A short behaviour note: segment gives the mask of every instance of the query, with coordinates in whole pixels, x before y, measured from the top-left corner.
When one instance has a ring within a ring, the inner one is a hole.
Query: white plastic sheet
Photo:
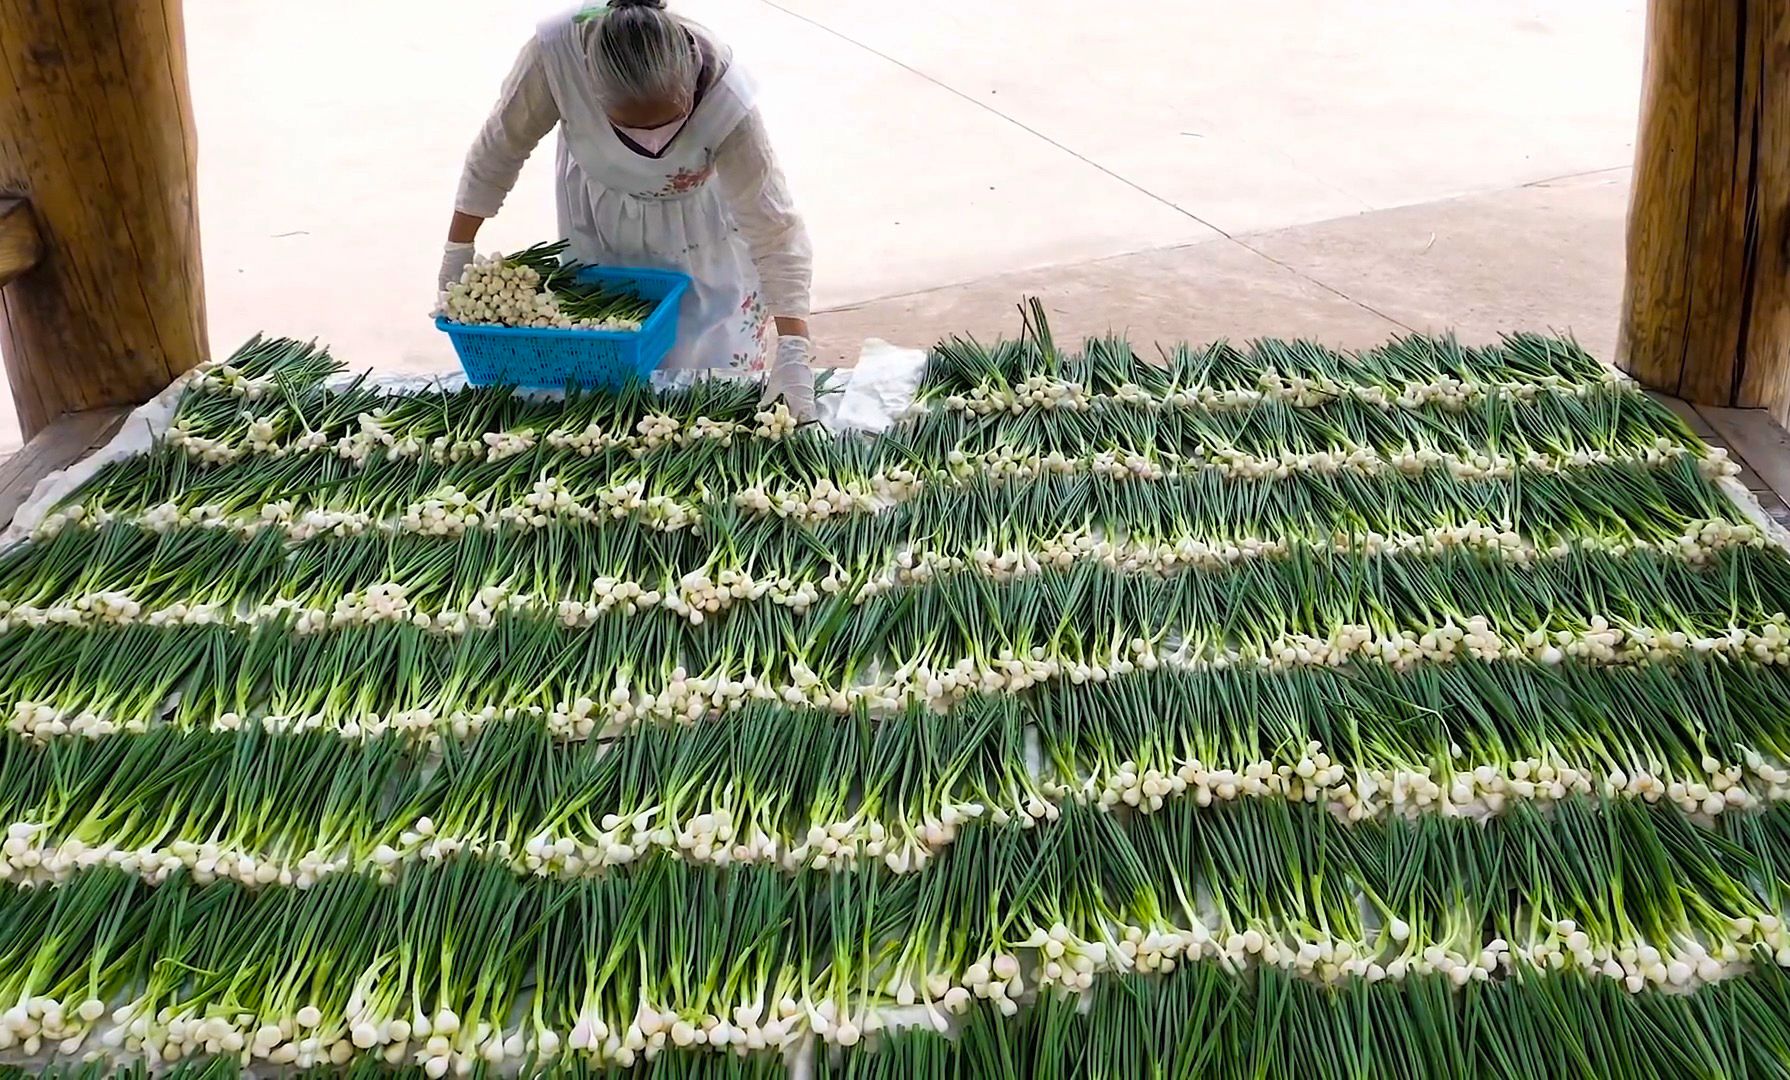
[[[1725,477],[1718,483],[1723,491],[1762,532],[1769,541],[1790,552],[1790,532],[1766,511],[1753,493],[1734,477]]]

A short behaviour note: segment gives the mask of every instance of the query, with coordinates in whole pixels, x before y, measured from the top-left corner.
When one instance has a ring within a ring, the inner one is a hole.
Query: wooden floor
[[[66,415],[36,435],[21,450],[0,460],[0,528],[8,523],[42,477],[73,464],[104,445],[120,427],[130,410],[124,406]]]
[[[1696,405],[1663,395],[1652,394],[1686,420],[1693,432],[1710,444],[1723,447],[1742,466],[1741,481],[1760,503],[1763,509],[1782,525],[1790,529],[1790,433],[1776,424],[1764,410],[1726,408]]]
[[[1657,394],[1653,395],[1682,416],[1697,435],[1713,445],[1724,447],[1742,466],[1741,480],[1776,521],[1790,529],[1790,434],[1774,423],[1763,410],[1745,410],[1693,405],[1677,399]],[[42,477],[72,464],[99,448],[116,432],[130,410],[111,408],[66,416],[33,438],[22,450],[0,460],[0,529],[5,526]]]

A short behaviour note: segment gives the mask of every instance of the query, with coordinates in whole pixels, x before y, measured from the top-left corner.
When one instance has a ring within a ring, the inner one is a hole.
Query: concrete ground
[[[1101,6],[1067,0],[671,0],[730,40],[761,82],[763,107],[815,241],[818,346],[824,360],[848,360],[868,335],[920,346],[947,334],[1013,332],[1022,294],[1044,297],[1061,339],[1117,328],[1140,340],[1280,335],[1364,345],[1405,329],[1455,328],[1470,339],[1517,327],[1566,329],[1608,356],[1621,277],[1621,229],[1638,93],[1643,5],[1637,0],[1368,0],[1344,5],[1322,0],[1141,0]],[[189,51],[200,146],[200,195],[213,347],[223,353],[257,330],[324,340],[352,366],[420,370],[452,366],[451,351],[425,318],[460,161],[535,17],[560,3],[440,0],[420,5],[321,0],[282,5],[187,0]],[[482,238],[482,248],[518,246],[554,235],[550,148],[543,148]],[[0,446],[17,439],[11,413],[0,413]]]
[[[815,320],[821,351],[844,356],[865,336],[885,336],[889,327],[967,334],[985,339],[1018,332],[1017,299],[1035,295],[1043,301],[1059,343],[1116,330],[1138,343],[1261,337],[1309,338],[1344,347],[1363,347],[1409,331],[1453,331],[1466,341],[1486,340],[1519,328],[1570,333],[1595,354],[1608,359],[1614,350],[1624,262],[1622,247],[1629,170],[1615,169],[1256,233],[1007,274],[834,308]]]

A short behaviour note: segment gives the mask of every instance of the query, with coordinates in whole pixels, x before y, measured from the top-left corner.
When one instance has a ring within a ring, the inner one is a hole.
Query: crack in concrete
[[[1041,131],[934,76],[820,21],[771,0],[760,0],[764,5],[803,22],[902,69],[1023,131],[1071,157],[1227,239],[1232,235],[1217,225],[1066,145]]]

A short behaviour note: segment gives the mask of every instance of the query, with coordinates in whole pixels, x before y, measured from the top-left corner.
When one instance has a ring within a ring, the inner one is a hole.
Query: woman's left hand
[[[784,400],[791,413],[803,421],[812,420],[815,411],[814,377],[809,358],[812,345],[807,337],[787,334],[779,336],[776,354],[761,396],[761,403],[769,404],[780,398]]]

